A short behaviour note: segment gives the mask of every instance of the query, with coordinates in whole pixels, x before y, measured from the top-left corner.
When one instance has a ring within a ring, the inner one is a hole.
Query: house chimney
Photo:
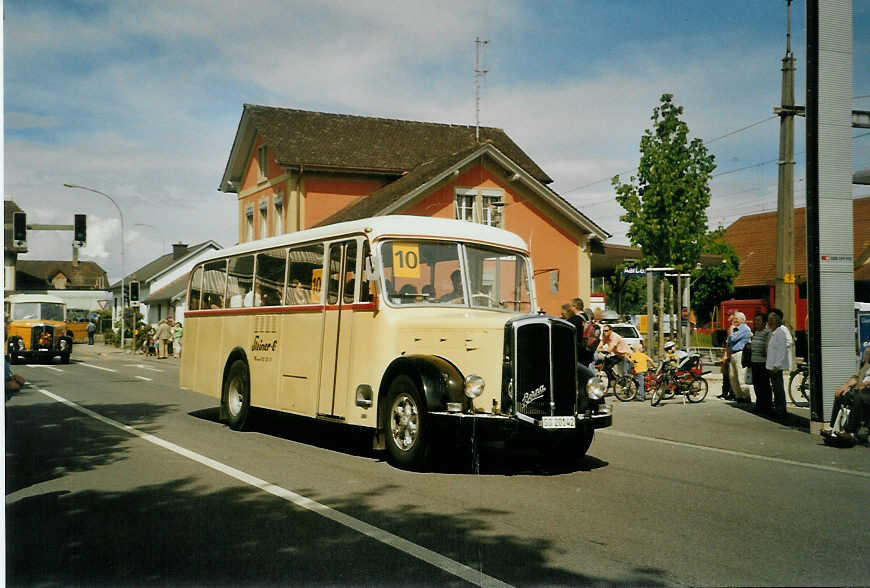
[[[176,243],[172,245],[173,249],[173,258],[174,260],[178,259],[182,257],[187,254],[188,245],[183,243]]]

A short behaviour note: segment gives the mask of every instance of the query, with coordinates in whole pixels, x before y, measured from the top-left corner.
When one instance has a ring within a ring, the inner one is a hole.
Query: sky
[[[121,277],[121,222],[111,201],[95,193],[64,188],[63,183],[84,185],[110,195],[122,210],[125,224],[125,274],[141,267],[179,242],[194,244],[210,239],[228,247],[238,238],[236,198],[217,191],[245,103],[337,113],[456,124],[475,124],[475,38],[486,40],[481,54],[480,125],[503,128],[555,181],[550,186],[612,235],[611,243],[628,243],[609,178],[619,173],[626,180],[639,164],[639,140],[662,93],[673,93],[693,136],[703,139],[716,158],[708,226],[726,226],[742,215],[776,209],[778,125],[771,109],[780,102],[781,60],[785,52],[786,0],[600,0],[550,1],[474,0],[271,1],[221,2],[214,0],[133,2],[4,0],[3,190],[28,213],[28,223],[71,224],[74,212],[88,214],[88,241],[79,258],[100,263],[113,281]],[[870,110],[870,0],[853,1],[853,109]],[[27,259],[71,259],[71,232],[30,232]],[[805,104],[805,3],[795,0],[792,6],[792,47],[797,61],[796,103]],[[796,119],[795,202],[804,203],[804,124]],[[853,169],[870,169],[870,130],[853,129]],[[870,186],[853,187],[854,196],[870,196]]]

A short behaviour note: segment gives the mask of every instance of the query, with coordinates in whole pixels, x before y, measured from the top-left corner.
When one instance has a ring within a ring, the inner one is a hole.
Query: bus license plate
[[[551,429],[556,428],[575,428],[575,416],[542,416],[542,424],[543,428]]]

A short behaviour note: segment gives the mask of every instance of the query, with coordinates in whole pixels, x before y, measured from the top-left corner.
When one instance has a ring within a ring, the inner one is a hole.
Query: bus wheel
[[[247,420],[250,408],[250,379],[248,365],[243,360],[236,360],[232,364],[224,383],[223,396],[228,416],[228,425],[235,430],[242,430]]]
[[[399,467],[409,469],[418,469],[425,463],[426,453],[426,421],[420,394],[414,381],[406,375],[399,375],[390,385],[386,400],[388,411],[385,425],[386,433],[386,444],[391,463]]]

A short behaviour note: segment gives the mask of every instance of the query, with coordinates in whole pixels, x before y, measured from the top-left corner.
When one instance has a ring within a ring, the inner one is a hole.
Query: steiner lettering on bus
[[[251,349],[253,352],[260,351],[276,351],[278,341],[276,339],[271,342],[265,342],[260,339],[259,335],[256,335],[252,344]]]

